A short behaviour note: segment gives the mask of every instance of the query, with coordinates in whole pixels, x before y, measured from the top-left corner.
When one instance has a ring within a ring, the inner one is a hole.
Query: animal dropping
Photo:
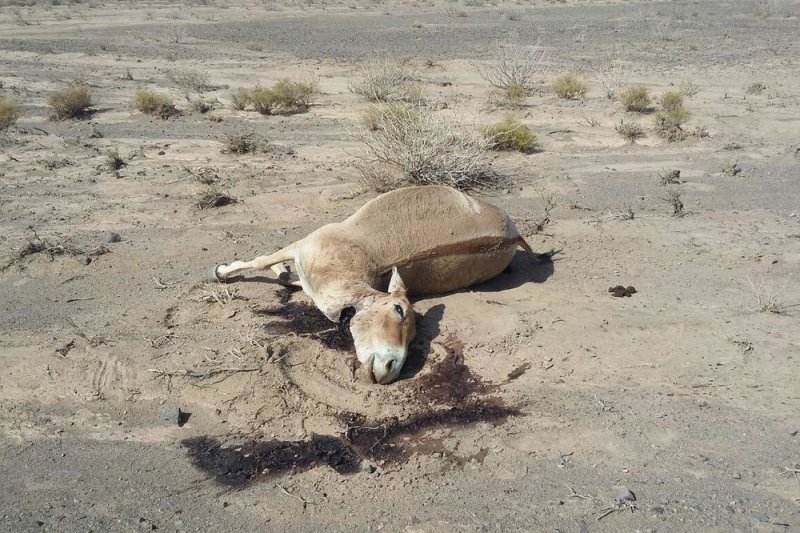
[[[506,270],[519,246],[531,255],[532,250],[519,233],[512,219],[499,208],[446,186],[422,186],[404,188],[384,194],[370,201],[343,222],[325,225],[304,238],[270,255],[219,265],[213,271],[213,277],[221,282],[246,271],[271,269],[277,276],[276,283],[301,287],[328,319],[350,329],[358,358],[376,383],[388,384],[397,378],[407,357],[408,345],[415,335],[415,314],[408,296],[449,292],[491,279]]]

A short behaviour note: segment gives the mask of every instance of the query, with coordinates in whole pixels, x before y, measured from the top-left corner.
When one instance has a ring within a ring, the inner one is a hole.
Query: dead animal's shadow
[[[444,313],[445,305],[440,303],[433,306],[423,315],[417,315],[416,320],[417,333],[415,339],[410,343],[405,363],[398,379],[403,380],[412,378],[418,374],[425,366],[429,354],[432,341],[439,335],[440,331],[439,325]]]
[[[477,292],[497,292],[516,288],[527,283],[544,283],[554,272],[554,258],[555,252],[528,255],[526,252],[518,251],[505,271],[488,281],[473,286],[470,290]]]

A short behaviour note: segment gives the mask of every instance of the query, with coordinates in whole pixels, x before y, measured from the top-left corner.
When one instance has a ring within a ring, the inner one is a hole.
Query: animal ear
[[[393,293],[400,292],[405,293],[407,289],[404,282],[401,277],[397,268],[398,267],[393,267],[392,271],[392,275],[389,283],[388,292]]]

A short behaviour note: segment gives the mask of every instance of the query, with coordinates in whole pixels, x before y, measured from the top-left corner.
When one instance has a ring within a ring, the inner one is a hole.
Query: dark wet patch
[[[507,376],[505,383],[508,383],[517,379],[523,375],[530,368],[531,364],[526,362],[516,368],[510,372]]]
[[[365,459],[394,463],[406,461],[414,453],[431,453],[442,449],[441,441],[436,439],[412,438],[431,430],[464,426],[476,422],[492,422],[498,425],[506,421],[508,417],[521,415],[520,409],[504,406],[500,400],[494,399],[487,402],[473,402],[462,406],[419,414],[402,421],[394,418],[372,423],[362,416],[351,413],[340,417],[347,427],[342,437],[312,435],[311,440],[295,441],[249,441],[233,445],[225,445],[218,439],[210,437],[194,437],[182,441],[194,465],[220,483],[232,487],[239,487],[276,477],[289,472],[300,472],[319,466],[327,465],[340,474],[350,474],[358,471],[360,462]]]
[[[401,421],[397,419],[388,419],[378,423],[371,422],[360,415],[348,414],[340,417],[341,421],[346,424],[347,428],[344,433],[344,439],[365,458],[398,462],[406,460],[415,453],[426,453],[431,451],[431,439],[422,438],[422,434],[431,430],[461,427],[480,422],[491,422],[497,425],[503,424],[510,416],[517,416],[522,413],[518,408],[505,406],[500,399],[492,398],[484,401],[472,401],[463,405],[423,412]]]
[[[419,399],[428,403],[455,405],[465,402],[468,397],[477,394],[486,394],[496,390],[497,386],[485,382],[475,375],[471,371],[464,363],[464,348],[463,343],[451,336],[442,343],[447,353],[444,359],[433,366],[428,374],[420,377],[407,385],[413,389]]]
[[[347,474],[356,472],[361,459],[342,439],[330,436],[312,435],[312,439],[305,441],[280,441],[276,440],[261,442],[253,440],[235,445],[225,445],[218,439],[211,437],[196,437],[183,440],[182,445],[186,447],[194,465],[211,476],[219,483],[233,487],[241,487],[257,480],[263,480],[282,475],[290,471],[301,472],[320,465],[328,465],[340,474]]]
[[[293,333],[301,336],[314,338],[328,348],[343,351],[349,351],[354,350],[353,341],[348,328],[342,328],[332,322],[320,311],[312,305],[302,302],[288,301],[279,308],[259,310],[259,314],[277,318],[263,325],[266,331],[275,334],[286,334]]]

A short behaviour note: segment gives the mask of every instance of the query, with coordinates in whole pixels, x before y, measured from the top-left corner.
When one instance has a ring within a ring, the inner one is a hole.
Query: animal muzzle
[[[395,380],[399,375],[405,362],[407,354],[407,347],[385,347],[373,351],[366,364],[370,366],[373,378],[376,383],[383,384],[388,384]]]

